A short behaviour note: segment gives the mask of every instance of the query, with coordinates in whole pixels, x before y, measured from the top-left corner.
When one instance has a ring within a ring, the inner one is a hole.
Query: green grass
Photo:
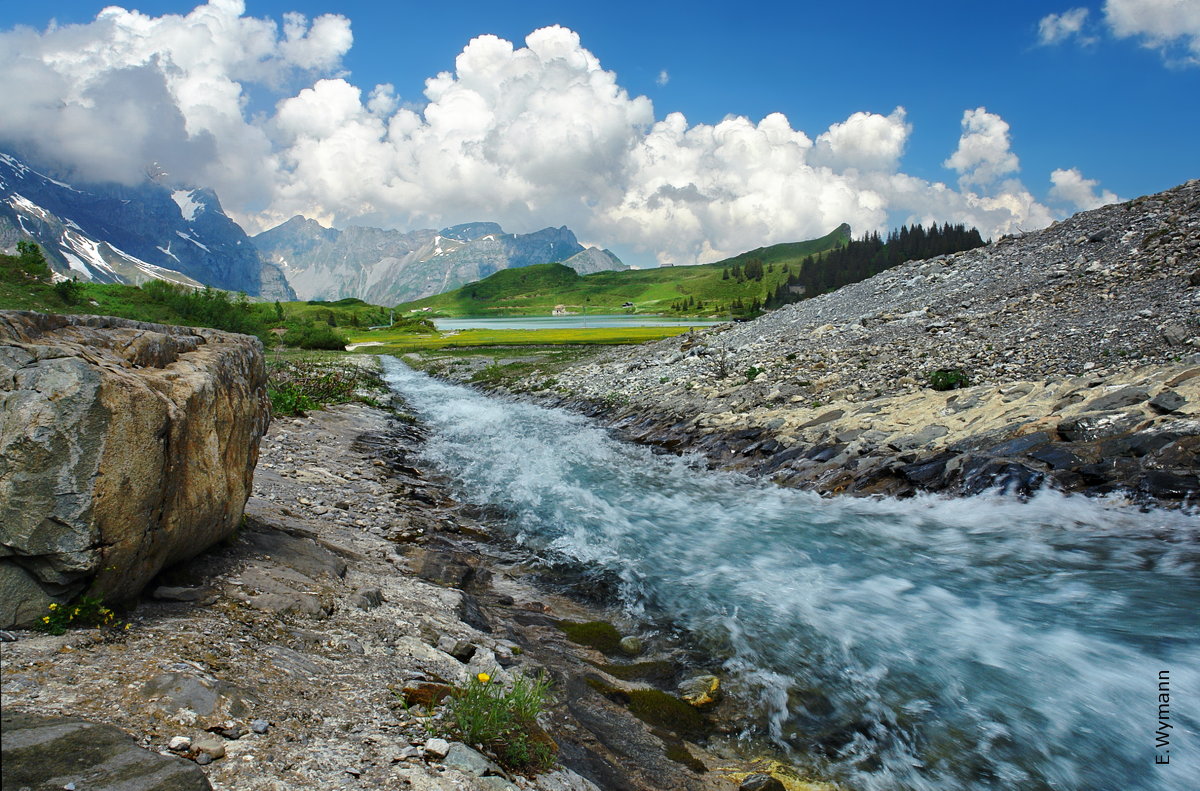
[[[368,361],[351,359],[343,352],[306,352],[286,354],[271,353],[268,358],[268,395],[271,401],[273,414],[292,416],[333,404],[360,401],[375,404],[372,393],[381,395],[388,390],[375,367],[359,364]]]
[[[343,348],[345,341],[342,332],[358,330],[389,321],[389,310],[353,298],[331,302],[292,302],[276,303],[250,300],[244,296],[213,289],[192,290],[153,280],[140,286],[79,282],[74,284],[50,283],[49,269],[35,276],[29,273],[27,261],[19,256],[0,255],[0,309],[30,310],[57,313],[107,315],[154,323],[207,327],[256,335],[269,347],[282,341],[285,345],[309,348]],[[427,321],[408,329],[432,329]]]
[[[435,349],[495,346],[592,345],[600,344],[609,345],[634,344],[657,340],[681,334],[692,329],[685,326],[670,327],[623,327],[540,329],[530,330],[508,329],[477,329],[440,333],[412,333],[387,330],[353,333],[348,336],[352,343],[369,342],[381,342],[381,346],[359,347],[361,352],[394,354]]]
[[[449,316],[547,315],[560,303],[573,313],[676,313],[686,315],[725,315],[734,299],[744,302],[763,299],[798,269],[802,260],[848,243],[851,229],[844,225],[820,239],[762,247],[713,264],[597,273],[581,276],[562,264],[546,264],[504,270],[455,290],[396,306],[399,312],[424,311]],[[761,280],[723,278],[724,271],[743,266],[755,258],[767,268]],[[701,304],[679,309],[678,304],[684,300]],[[634,304],[632,311],[621,306],[628,301]]]

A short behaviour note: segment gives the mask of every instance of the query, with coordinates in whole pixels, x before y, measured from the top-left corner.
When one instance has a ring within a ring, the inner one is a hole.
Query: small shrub
[[[343,350],[348,342],[345,337],[334,331],[333,327],[326,323],[314,323],[288,330],[283,339],[287,345],[310,350]]]
[[[936,391],[946,391],[966,387],[969,383],[969,379],[966,373],[961,369],[938,369],[927,374],[927,379],[930,387]]]
[[[64,304],[68,306],[76,305],[81,300],[83,288],[81,284],[74,280],[65,280],[54,284],[53,289]]]
[[[754,380],[759,374],[763,373],[763,369],[760,369],[754,366],[750,366],[744,373],[745,376],[748,382]]]
[[[21,271],[27,278],[37,281],[47,281],[52,277],[50,267],[41,249],[36,243],[28,241],[17,241],[17,251],[18,265]]]
[[[68,628],[107,627],[124,630],[130,628],[130,624],[118,620],[115,613],[109,608],[105,607],[102,599],[82,596],[72,604],[50,603],[48,614],[42,617],[36,625],[37,629],[53,635],[63,635]]]
[[[308,411],[318,408],[318,404],[307,395],[295,384],[289,382],[269,389],[268,392],[272,407],[272,413],[276,415],[289,416],[302,416]]]
[[[554,764],[557,746],[536,721],[551,698],[550,683],[544,674],[533,679],[516,673],[509,689],[492,681],[488,674],[480,673],[464,686],[456,687],[445,701],[449,734],[470,745],[479,745],[489,752],[507,769],[532,775],[550,769]]]

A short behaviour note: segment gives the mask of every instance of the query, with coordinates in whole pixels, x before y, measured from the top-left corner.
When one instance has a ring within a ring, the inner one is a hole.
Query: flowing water
[[[882,499],[832,498],[781,488],[615,440],[593,422],[566,412],[498,399],[429,378],[387,359],[387,378],[432,429],[424,454],[457,481],[463,500],[504,508],[514,537],[543,559],[578,562],[618,578],[622,603],[633,616],[667,618],[724,661],[727,677],[760,707],[768,734],[795,755],[826,755],[830,773],[859,789],[1057,789],[1115,791],[1200,789],[1199,706],[1200,517],[1176,511],[1144,511],[1046,492],[1024,503],[1008,497]],[[1168,745],[1158,745],[1160,671],[1168,672]],[[1169,749],[1172,763],[1155,765]]]

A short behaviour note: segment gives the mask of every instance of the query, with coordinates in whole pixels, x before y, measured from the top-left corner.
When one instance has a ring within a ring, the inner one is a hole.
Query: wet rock
[[[478,600],[475,596],[464,592],[456,609],[456,613],[462,621],[484,633],[489,633],[493,630],[487,617],[481,608]]]
[[[1045,478],[1045,473],[1015,462],[975,458],[964,464],[962,489],[965,493],[976,494],[991,489],[1027,497],[1040,487]]]
[[[1085,411],[1111,411],[1145,402],[1149,397],[1149,393],[1144,389],[1138,387],[1126,386],[1092,400],[1084,407]]]
[[[444,586],[462,589],[467,587],[474,579],[478,563],[476,559],[462,553],[443,552],[425,549],[416,549],[410,555],[417,575],[424,579]]]
[[[196,766],[180,758],[162,755],[142,748],[128,735],[114,727],[71,718],[51,717],[6,710],[0,717],[0,756],[2,760],[2,781],[4,789],[60,789],[73,782],[80,789],[104,789],[108,791],[212,791],[206,776]]]
[[[1160,470],[1155,470],[1146,473],[1138,482],[1136,488],[1140,491],[1159,499],[1172,499],[1177,500],[1186,498],[1193,499],[1200,495],[1200,477],[1194,474],[1183,474]]]
[[[945,476],[947,465],[950,460],[956,458],[958,454],[948,450],[929,459],[902,466],[898,470],[905,478],[922,487],[931,487]]]
[[[719,678],[710,674],[706,674],[690,678],[680,683],[678,689],[682,698],[691,705],[699,709],[707,709],[716,703],[721,698],[721,687]]]
[[[1066,419],[1058,423],[1058,432],[1068,440],[1078,442],[1088,442],[1124,434],[1136,429],[1146,419],[1139,413],[1109,412],[1096,414],[1086,414]]]
[[[1157,412],[1161,414],[1169,414],[1177,411],[1187,404],[1187,400],[1172,390],[1164,390],[1158,394],[1149,402],[1149,406]]]
[[[1048,432],[1037,432],[1016,438],[987,449],[987,453],[999,457],[1008,457],[1017,456],[1028,453],[1034,449],[1049,442],[1053,439]]]
[[[785,787],[781,781],[768,774],[762,773],[758,773],[747,776],[739,786],[739,791],[786,791]]]
[[[641,654],[644,649],[643,642],[640,638],[631,635],[620,638],[619,647],[621,652],[627,656],[633,657]]]
[[[1054,470],[1070,469],[1085,463],[1084,459],[1078,455],[1069,447],[1057,443],[1043,446],[1028,451],[1028,456],[1045,464]]]

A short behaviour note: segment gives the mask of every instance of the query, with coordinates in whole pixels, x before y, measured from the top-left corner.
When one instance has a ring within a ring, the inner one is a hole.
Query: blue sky
[[[756,123],[776,112],[811,141],[857,112],[886,117],[902,106],[907,113],[892,126],[907,125],[901,156],[884,169],[959,191],[1000,199],[1014,178],[1047,211],[1027,210],[1015,222],[1036,225],[1080,207],[1051,195],[1050,172],[1074,168],[1099,197],[1109,190],[1124,199],[1164,189],[1200,175],[1200,0],[1108,0],[1108,10],[1100,3],[845,2],[841,4],[609,3],[595,4],[462,2],[409,4],[309,0],[247,1],[244,16],[282,23],[285,12],[300,12],[310,20],[331,12],[348,18],[354,45],[321,68],[283,70],[267,83],[239,80],[250,101],[246,122],[273,114],[278,100],[296,95],[322,77],[338,77],[367,94],[377,83],[393,84],[399,105],[422,110],[426,78],[455,69],[455,58],[474,37],[490,33],[521,47],[528,33],[553,24],[569,28],[631,99],[645,95],[653,104],[654,122],[680,111],[689,127],[711,127],[732,114]],[[696,236],[654,249],[662,227],[648,220],[638,232],[631,201],[657,207],[651,187],[671,178],[660,173],[614,197],[596,197],[614,203],[607,219],[590,225],[573,210],[559,221],[525,194],[518,209],[507,203],[493,215],[507,224],[566,224],[634,259],[702,257],[743,241],[734,233],[715,233],[701,243]],[[975,130],[995,142],[998,129],[1009,154],[1019,157],[1019,171],[1008,162],[994,185],[960,171],[943,165],[959,146],[964,112],[986,106],[990,125]],[[314,214],[341,224],[358,217],[393,226],[464,218],[436,203],[405,213],[402,198],[358,197],[354,205],[314,195]],[[937,200],[898,199],[895,187],[870,187],[883,196],[882,214],[859,205],[858,226],[923,218],[972,219],[965,209]],[[52,13],[59,25],[90,23],[103,5],[69,0],[47,8],[26,3],[0,12],[0,30],[24,24],[44,31]],[[230,194],[231,210],[265,223],[271,214],[305,208],[294,184],[276,189],[276,196]],[[789,193],[773,190],[773,198],[753,195],[753,175],[733,187],[716,177],[707,187],[701,175],[673,183],[674,191],[693,184],[710,199],[719,193],[762,205]],[[764,221],[762,233],[775,241],[832,219],[824,215],[807,223],[781,212],[778,220]],[[151,17],[189,13],[197,3],[156,1],[124,4]],[[719,225],[717,214],[684,214],[680,203],[674,219]],[[837,182],[838,189],[863,190],[871,186],[858,177]],[[267,129],[276,152],[282,150],[277,129]],[[1187,34],[1171,38],[1162,32],[1163,23]],[[1042,19],[1086,8],[1050,25]],[[631,124],[645,126],[646,116],[633,113]],[[724,222],[734,224],[738,214],[723,213]],[[500,189],[498,201],[518,200]],[[404,176],[427,192],[418,176]],[[998,221],[992,231],[1012,228]],[[832,167],[848,167],[844,156]]]

